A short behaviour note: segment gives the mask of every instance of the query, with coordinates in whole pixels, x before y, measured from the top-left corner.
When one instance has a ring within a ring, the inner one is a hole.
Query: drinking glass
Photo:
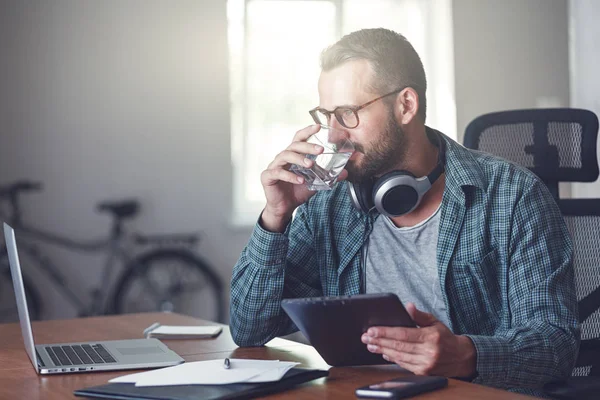
[[[309,167],[293,164],[289,170],[300,176],[304,177],[305,183],[309,190],[315,191],[320,190],[331,190],[341,172],[344,168],[348,160],[354,151],[354,146],[348,138],[348,133],[343,130],[323,125],[321,125],[320,130],[309,138],[307,142],[320,145],[324,148],[323,152],[317,155],[307,154],[306,157],[314,161],[313,165]]]

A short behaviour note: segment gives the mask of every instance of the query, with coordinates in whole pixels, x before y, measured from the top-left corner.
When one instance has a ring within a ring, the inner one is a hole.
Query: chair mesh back
[[[558,201],[574,245],[574,255],[573,262],[575,274],[575,281],[577,298],[580,306],[581,336],[582,341],[600,338],[600,292],[596,293],[595,297],[589,295],[600,288],[600,199],[567,199]],[[573,371],[573,376],[588,376],[592,365],[583,365]]]
[[[534,149],[534,123],[521,123],[519,124],[507,124],[490,126],[481,132],[479,139],[478,149],[501,157],[533,170],[536,166],[533,153],[529,149]],[[558,168],[581,168],[583,164],[581,148],[583,138],[582,134],[583,128],[581,124],[576,122],[569,123],[549,122],[546,127],[549,146],[555,146],[558,152]]]
[[[575,122],[549,122],[547,127],[548,131],[548,141],[551,146],[556,146],[558,150],[559,162],[559,168],[574,168],[579,169],[583,167],[582,149],[583,143],[583,127],[580,121]]]
[[[578,301],[581,300],[600,286],[600,216],[565,216],[565,221],[572,236],[574,244],[574,264],[576,289]],[[596,338],[600,337],[600,308],[599,308],[582,323],[582,340]]]
[[[494,125],[483,130],[480,135],[477,149],[506,159],[520,165],[531,169],[535,166],[533,155],[526,153],[525,149],[533,145],[533,124],[528,123],[516,124]]]
[[[598,120],[594,113],[579,109],[533,109],[500,112],[483,115],[471,122],[466,128],[464,142],[466,147],[483,151],[499,156],[530,169],[548,184],[556,186],[558,182],[594,182],[598,177],[598,170],[596,154],[596,144],[598,129]]]

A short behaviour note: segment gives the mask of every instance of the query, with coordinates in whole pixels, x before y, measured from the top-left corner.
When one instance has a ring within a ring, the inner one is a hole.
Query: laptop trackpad
[[[147,346],[145,347],[118,347],[115,349],[123,355],[127,356],[136,355],[156,354],[165,353],[160,347],[156,346]]]

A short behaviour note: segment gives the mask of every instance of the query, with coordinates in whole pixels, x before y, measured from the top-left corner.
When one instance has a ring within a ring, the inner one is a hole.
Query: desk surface
[[[24,350],[19,324],[0,324],[0,399],[62,399],[75,398],[72,390],[104,384],[111,378],[133,372],[127,371],[82,373],[46,376],[37,376]],[[140,338],[142,330],[154,322],[173,325],[210,324],[207,322],[177,314],[159,313],[149,313],[55,321],[34,322],[33,327],[36,344],[51,343]],[[237,348],[227,329],[215,339],[195,340],[164,340],[165,344],[188,361],[208,360],[227,357],[240,358],[275,359],[300,362],[304,367],[329,369],[329,367],[312,347],[282,339],[274,339],[264,347],[252,348]],[[268,399],[346,399],[354,397],[354,391],[357,387],[400,376],[402,372],[395,366],[355,367],[331,368],[329,377],[319,379],[282,393],[269,396]],[[525,399],[530,397],[451,379],[447,389],[418,396],[419,399],[482,399],[490,400],[501,399]]]

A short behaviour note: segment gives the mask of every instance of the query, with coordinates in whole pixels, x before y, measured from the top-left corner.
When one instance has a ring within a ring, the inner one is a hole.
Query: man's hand
[[[304,178],[288,170],[292,164],[303,165],[310,168],[315,162],[306,158],[306,154],[318,155],[323,152],[324,147],[306,142],[309,137],[319,131],[320,125],[311,125],[297,132],[292,142],[285,150],[278,154],[261,175],[261,181],[266,198],[267,204],[261,215],[261,225],[266,229],[273,232],[283,232],[292,216],[293,211],[300,205],[304,203],[311,197],[317,192],[308,190],[304,184]],[[343,171],[338,179],[343,180],[347,175],[347,171]]]
[[[407,303],[406,308],[411,317],[420,328],[388,327],[371,327],[362,336],[362,342],[366,344],[370,352],[381,354],[385,360],[393,362],[417,375],[435,375],[451,377],[469,377],[475,374],[476,366],[476,351],[472,342],[468,337],[455,335],[442,323],[431,314],[417,310],[413,303]]]

